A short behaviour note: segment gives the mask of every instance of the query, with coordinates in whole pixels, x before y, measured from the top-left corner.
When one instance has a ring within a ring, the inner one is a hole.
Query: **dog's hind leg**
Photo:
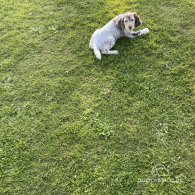
[[[118,51],[116,50],[110,50],[115,44],[116,41],[114,37],[110,36],[107,38],[107,41],[104,45],[102,50],[101,51],[102,54],[114,54],[114,55],[118,54]]]
[[[108,54],[117,55],[118,53],[118,51],[116,50],[102,50],[101,53],[104,54]]]

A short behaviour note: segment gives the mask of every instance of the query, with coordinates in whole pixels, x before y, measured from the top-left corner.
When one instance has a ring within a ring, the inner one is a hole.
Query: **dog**
[[[138,16],[136,12],[127,12],[129,13],[121,14],[117,16],[106,24],[106,25],[101,28],[96,30],[93,34],[90,41],[89,46],[93,50],[95,55],[97,59],[101,60],[101,54],[118,54],[118,50],[111,50],[111,49],[115,44],[118,39],[122,37],[133,38],[149,33],[149,29],[147,28],[137,31],[138,32],[133,31],[136,27],[140,26],[142,23],[139,16]]]

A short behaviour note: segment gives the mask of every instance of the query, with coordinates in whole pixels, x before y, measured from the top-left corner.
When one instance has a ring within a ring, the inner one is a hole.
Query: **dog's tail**
[[[93,46],[94,53],[97,59],[101,60],[101,53],[99,49],[98,50],[97,46]]]

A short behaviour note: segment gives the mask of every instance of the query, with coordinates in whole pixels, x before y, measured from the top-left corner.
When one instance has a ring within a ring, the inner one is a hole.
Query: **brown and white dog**
[[[134,38],[138,36],[144,35],[150,32],[148,28],[135,32],[134,29],[142,24],[142,23],[137,13],[133,12],[127,12],[129,13],[121,14],[117,16],[106,24],[106,25],[101,28],[96,30],[93,34],[90,41],[89,46],[90,48],[94,50],[95,56],[99,59],[101,59],[101,53],[104,54],[118,54],[118,50],[110,50],[115,44],[117,40],[118,39],[124,36],[128,38]]]

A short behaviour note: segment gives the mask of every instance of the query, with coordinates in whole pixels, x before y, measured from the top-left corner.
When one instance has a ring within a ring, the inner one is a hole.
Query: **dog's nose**
[[[129,26],[130,31],[132,28],[132,26]]]

